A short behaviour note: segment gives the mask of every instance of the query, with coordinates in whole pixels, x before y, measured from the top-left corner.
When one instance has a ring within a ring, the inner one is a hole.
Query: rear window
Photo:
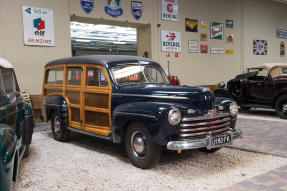
[[[55,68],[57,69],[53,69],[47,70],[47,74],[46,83],[49,84],[63,84],[63,68]]]

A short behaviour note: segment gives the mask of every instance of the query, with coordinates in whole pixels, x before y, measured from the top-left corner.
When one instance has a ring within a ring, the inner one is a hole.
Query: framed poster
[[[179,32],[170,31],[166,31],[162,30],[161,33],[161,41],[162,51],[165,52],[181,52],[181,33]]]
[[[198,20],[194,19],[190,19],[186,18],[185,21],[185,27],[187,32],[198,32]]]
[[[267,45],[268,45],[266,40],[254,40],[253,43],[253,54],[256,55],[267,55]]]
[[[54,23],[53,10],[34,7],[28,6],[22,6],[23,22],[24,41],[24,45],[37,46],[55,46],[54,35]]]
[[[162,0],[162,20],[177,21],[178,21],[178,0]]]
[[[216,39],[223,40],[224,36],[224,27],[222,23],[215,22],[211,22],[210,27],[210,38],[212,39]]]
[[[188,52],[191,53],[198,53],[198,41],[193,40],[189,40],[188,43]]]

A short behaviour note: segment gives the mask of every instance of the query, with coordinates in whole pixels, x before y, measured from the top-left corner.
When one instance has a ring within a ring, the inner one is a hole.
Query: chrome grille
[[[202,138],[206,136],[206,135],[210,133],[213,135],[217,135],[223,133],[227,131],[231,128],[231,119],[229,115],[228,114],[224,114],[218,115],[216,113],[216,115],[212,117],[208,116],[195,117],[191,118],[183,118],[181,123],[180,126],[180,134],[179,136],[183,138]]]

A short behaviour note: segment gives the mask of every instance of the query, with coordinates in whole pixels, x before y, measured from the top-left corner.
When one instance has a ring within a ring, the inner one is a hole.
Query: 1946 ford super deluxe
[[[234,139],[240,137],[241,131],[235,128],[238,109],[237,104],[230,99],[220,98],[215,98],[214,94],[207,88],[201,87],[174,86],[170,85],[164,72],[160,65],[149,59],[131,56],[113,56],[109,55],[99,56],[85,56],[68,58],[52,61],[45,66],[45,74],[43,86],[43,113],[46,120],[51,120],[51,128],[55,141],[68,141],[69,132],[73,131],[110,140],[116,143],[124,143],[128,155],[133,165],[143,169],[150,168],[159,158],[163,147],[172,150],[200,149],[206,152],[214,152],[224,145],[231,144]]]

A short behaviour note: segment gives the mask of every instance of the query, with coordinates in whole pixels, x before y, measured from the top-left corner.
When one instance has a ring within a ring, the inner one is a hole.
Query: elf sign
[[[39,46],[55,46],[54,37],[54,23],[53,12],[52,10],[33,7],[27,6],[22,6],[23,22],[24,40],[24,44],[26,45]]]

